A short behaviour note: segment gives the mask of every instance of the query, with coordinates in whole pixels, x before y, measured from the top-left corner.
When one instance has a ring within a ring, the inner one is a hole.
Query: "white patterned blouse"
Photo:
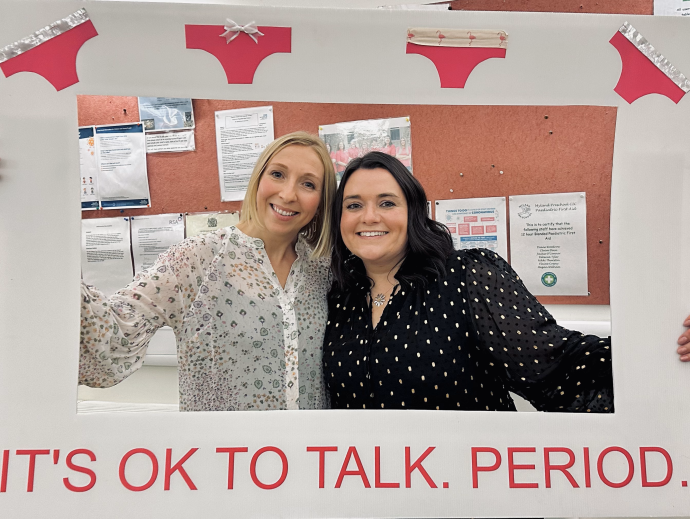
[[[194,411],[300,409],[320,409],[328,406],[322,376],[322,347],[327,314],[327,292],[329,285],[329,259],[310,259],[311,251],[301,236],[295,247],[297,256],[283,289],[279,283],[261,240],[247,236],[234,226],[185,240],[162,254],[151,268],[138,274],[130,285],[108,298],[92,287],[82,284],[80,370],[79,383],[92,387],[107,387],[117,384],[142,366],[149,341],[158,328],[168,324],[173,330],[177,339],[180,410]]]

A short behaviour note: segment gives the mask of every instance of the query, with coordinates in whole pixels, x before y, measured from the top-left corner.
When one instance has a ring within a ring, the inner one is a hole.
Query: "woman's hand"
[[[684,321],[683,325],[688,328],[679,338],[677,342],[679,345],[677,352],[680,356],[680,360],[683,362],[690,362],[690,316]]]

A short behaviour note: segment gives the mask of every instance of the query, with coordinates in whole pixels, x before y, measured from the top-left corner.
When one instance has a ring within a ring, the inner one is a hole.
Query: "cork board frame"
[[[589,296],[538,296],[543,304],[609,305],[609,228],[611,175],[617,109],[613,106],[438,106],[383,104],[290,103],[270,101],[224,101],[195,99],[193,103],[196,116],[196,151],[185,153],[151,154],[147,156],[148,171],[153,207],[145,209],[111,210],[83,213],[82,218],[89,218],[201,211],[240,210],[241,202],[220,202],[215,141],[214,111],[272,104],[276,137],[293,131],[304,130],[316,134],[320,125],[356,120],[411,116],[415,176],[424,184],[429,200],[502,196],[541,193],[586,192],[588,197],[587,220],[587,252]],[[131,122],[137,121],[137,98],[131,97],[96,96],[77,96],[79,126]]]
[[[535,517],[651,515],[677,516],[688,510],[689,453],[684,434],[690,426],[685,395],[690,391],[689,371],[674,358],[674,343],[690,305],[690,281],[683,260],[690,252],[690,197],[687,105],[651,95],[627,106],[612,90],[620,73],[620,60],[607,41],[627,18],[681,70],[690,70],[688,20],[619,16],[588,16],[522,13],[394,13],[374,11],[232,7],[233,18],[294,28],[293,54],[271,57],[258,70],[253,85],[229,86],[212,58],[199,58],[183,49],[183,23],[221,23],[228,15],[228,6],[100,3],[88,7],[99,35],[80,51],[78,65],[80,83],[56,94],[42,78],[26,74],[0,80],[0,159],[0,270],[0,450],[9,460],[6,492],[0,492],[1,507],[14,517],[61,516],[147,517],[204,514],[209,517],[393,517]],[[535,413],[318,411],[312,412],[136,414],[77,416],[75,406],[78,327],[79,215],[77,194],[76,101],[75,95],[158,95],[255,101],[380,104],[547,106],[618,106],[611,198],[611,304],[613,312],[614,368],[617,413],[609,417]],[[481,64],[462,91],[441,91],[431,64],[397,53],[399,35],[414,16],[416,25],[498,27],[514,37],[508,59]],[[11,42],[82,6],[62,1],[22,3],[11,0],[0,4],[0,29]],[[355,446],[373,482],[400,482],[400,488],[364,487],[356,475],[340,488],[333,487],[346,452]],[[571,473],[581,485],[576,489],[557,471],[550,487],[545,481],[544,451],[555,447],[571,450],[577,457]],[[65,457],[79,448],[93,451],[95,462],[79,453],[78,464],[93,469],[98,479],[89,491],[73,492],[64,485],[64,478],[84,487],[89,475],[69,469]],[[483,473],[473,487],[472,448],[493,448],[503,456],[499,468]],[[254,484],[251,460],[259,453],[258,477],[267,483],[279,480],[281,464],[275,449],[281,450],[290,464],[284,483],[270,490]],[[438,484],[433,489],[416,470],[406,486],[405,466],[433,447],[423,466]],[[140,486],[150,479],[154,457],[161,471],[149,487],[136,493],[122,484],[119,467],[128,459],[127,477]],[[333,80],[322,65],[335,54],[358,71]],[[247,448],[237,458],[234,490],[228,490],[228,455],[218,448]],[[325,488],[319,488],[319,454],[308,447],[338,447],[326,453]],[[172,465],[196,448],[183,466],[198,489],[193,491]],[[27,487],[29,450],[35,451],[33,489]],[[640,449],[663,449],[673,461],[673,472],[665,484],[666,466],[660,451]],[[644,473],[640,455],[651,451]]]

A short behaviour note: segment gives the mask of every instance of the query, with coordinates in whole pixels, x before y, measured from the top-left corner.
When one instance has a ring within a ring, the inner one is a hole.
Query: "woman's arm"
[[[197,237],[178,244],[159,256],[154,266],[138,274],[129,285],[108,298],[96,289],[81,283],[81,327],[79,383],[92,387],[110,387],[124,380],[142,365],[150,339],[159,328],[165,325],[171,326],[177,335],[185,313],[195,298],[206,266],[212,259],[213,253],[208,244],[214,237]]]
[[[488,354],[505,368],[505,379],[510,390],[526,398],[539,410],[569,412],[614,412],[610,338],[603,339],[562,328],[528,290],[512,268],[499,255],[487,250],[464,251],[463,262],[472,321],[479,341]]]

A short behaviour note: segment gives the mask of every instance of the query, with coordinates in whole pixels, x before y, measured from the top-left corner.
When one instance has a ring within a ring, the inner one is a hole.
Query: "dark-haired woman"
[[[324,375],[334,408],[497,410],[516,410],[509,390],[523,396],[541,411],[614,412],[610,341],[561,328],[543,306],[533,297],[510,266],[495,253],[482,249],[455,251],[446,227],[428,218],[424,189],[399,160],[375,151],[351,162],[345,170],[335,201],[331,228],[336,241],[331,263],[335,283],[329,296],[329,318],[324,345]]]
[[[384,144],[381,150],[380,151],[389,155],[395,157],[397,153],[397,151],[396,147],[391,141],[390,135],[386,135],[384,139]]]

